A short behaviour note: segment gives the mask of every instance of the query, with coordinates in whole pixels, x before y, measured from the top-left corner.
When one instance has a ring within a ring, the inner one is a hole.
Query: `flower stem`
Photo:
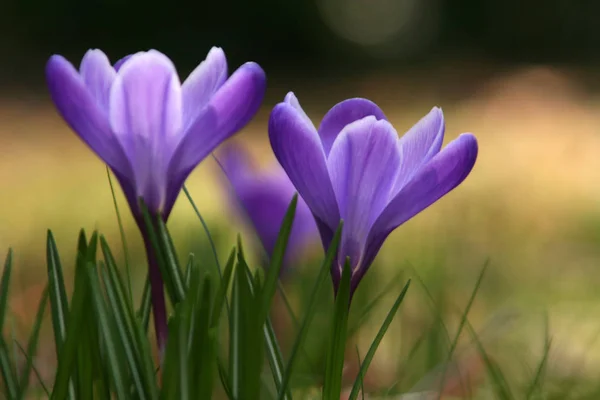
[[[144,236],[149,271],[149,275],[151,290],[151,301],[156,337],[160,360],[162,361],[162,357],[164,352],[168,333],[167,316],[163,281],[155,251],[149,240]]]

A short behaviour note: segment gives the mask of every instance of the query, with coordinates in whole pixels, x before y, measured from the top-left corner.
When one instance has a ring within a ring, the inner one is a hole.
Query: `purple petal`
[[[120,69],[126,61],[128,61],[133,55],[140,54],[138,53],[134,54],[131,54],[124,57],[118,60],[114,65],[114,69],[117,71],[121,70]]]
[[[324,117],[319,127],[318,131],[326,154],[328,155],[336,138],[345,126],[353,122],[368,116],[373,116],[380,120],[386,120],[385,115],[377,105],[369,100],[361,98],[353,98],[341,102],[334,106]]]
[[[167,174],[168,162],[182,129],[182,103],[181,88],[174,65],[164,54],[154,51],[132,56],[121,68],[112,87],[110,99],[110,118],[113,131],[127,142],[127,152],[133,164],[137,195],[143,197],[151,211],[158,211],[164,206],[168,179]]]
[[[217,161],[222,168],[229,181],[233,182],[244,181],[252,176],[252,171],[253,167],[248,152],[238,145],[229,144],[220,151]]]
[[[339,135],[332,148],[327,162],[332,184],[336,195],[341,217],[344,221],[341,246],[338,260],[341,266],[346,258],[350,257],[351,266],[357,267],[363,255],[366,241],[371,225],[387,205],[393,188],[400,163],[400,155],[396,146],[398,135],[389,122],[370,116],[347,125]]]
[[[279,162],[282,166],[293,184],[304,199],[316,218],[335,231],[340,221],[338,207],[329,176],[324,152],[317,132],[294,107],[286,103],[279,103],[272,111],[269,122],[269,135],[272,148]]]
[[[82,60],[80,68],[80,73],[83,80],[89,91],[104,111],[108,113],[110,89],[115,78],[116,72],[110,63],[106,55],[101,50],[89,50],[85,55]]]
[[[252,224],[268,254],[272,254],[288,207],[296,190],[282,168],[277,165],[265,172],[254,172],[247,153],[242,148],[229,145],[221,154],[220,161],[233,189],[230,194],[236,208],[241,208],[244,214]],[[317,231],[314,219],[308,207],[300,196],[297,203],[294,221],[286,252],[286,264],[292,264],[293,260],[308,242],[317,237]]]
[[[284,99],[284,102],[290,105],[295,108],[298,113],[303,117],[308,125],[313,125],[312,121],[305,112],[302,108],[297,98],[293,92],[289,92]]]
[[[72,65],[61,56],[54,55],[49,60],[46,66],[46,77],[51,97],[57,109],[65,121],[98,156],[114,170],[118,171],[125,176],[130,176],[131,170],[129,162],[119,142],[111,130],[107,114],[101,107],[94,96],[89,91],[82,78]]]
[[[392,200],[373,225],[368,240],[367,251],[357,275],[352,277],[354,287],[362,277],[373,260],[387,236],[396,228],[435,202],[457,186],[469,175],[476,161],[478,150],[478,145],[475,137],[471,134],[462,134],[447,146],[418,171],[414,177]]]
[[[186,129],[183,140],[178,147],[176,157],[174,157],[173,173],[184,173],[194,168],[219,145],[243,127],[254,117],[262,102],[266,86],[266,78],[263,70],[257,64],[249,62],[243,65],[228,79],[214,95],[203,113],[199,114],[194,121]]]
[[[197,114],[203,110],[217,90],[223,85],[227,78],[227,61],[224,53],[221,48],[213,47],[209,52],[205,60],[196,67],[184,82],[182,86],[183,96],[183,114],[184,126],[192,122]]]
[[[398,144],[402,158],[402,163],[395,190],[399,192],[405,184],[409,182],[418,170],[440,151],[444,136],[445,125],[442,110],[435,106],[428,114],[419,121],[406,133],[399,139]]]

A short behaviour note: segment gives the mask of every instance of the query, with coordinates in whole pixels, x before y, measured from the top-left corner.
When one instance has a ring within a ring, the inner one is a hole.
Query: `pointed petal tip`
[[[284,99],[284,102],[290,104],[299,103],[299,102],[294,92],[293,91],[289,91],[286,95]]]

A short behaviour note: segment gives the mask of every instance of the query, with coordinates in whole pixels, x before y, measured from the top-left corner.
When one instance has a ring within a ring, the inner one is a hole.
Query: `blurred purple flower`
[[[225,55],[220,48],[212,48],[203,62],[181,83],[174,65],[168,57],[154,50],[132,54],[117,62],[113,68],[104,52],[90,49],[82,59],[79,71],[61,55],[53,55],[46,65],[46,77],[52,99],[59,112],[72,129],[111,169],[118,179],[145,240],[148,257],[154,317],[159,349],[164,349],[167,327],[162,278],[143,222],[138,200],[142,198],[153,215],[166,221],[184,182],[195,167],[221,143],[249,122],[260,106],[265,90],[265,73],[256,63],[246,63],[229,77]]]
[[[337,262],[332,265],[331,273],[336,292],[340,281],[343,264],[348,256],[352,270],[351,289],[353,293],[389,234],[396,228],[429,206],[457,186],[468,176],[477,158],[478,148],[476,139],[471,133],[462,134],[441,150],[445,128],[442,110],[436,107],[400,138],[377,105],[366,99],[354,98],[339,103],[326,114],[317,130],[304,112],[293,93],[289,93],[283,102],[277,105],[272,112],[269,123],[270,139],[275,155],[315,217],[323,245],[327,250],[341,219],[344,224]]]
[[[266,171],[258,171],[254,169],[251,161],[246,151],[236,145],[229,145],[221,152],[219,160],[231,186],[230,197],[236,208],[241,209],[243,213],[252,224],[267,253],[270,257],[274,249],[285,214],[296,191],[286,174],[279,164],[274,165]],[[292,230],[286,250],[284,268],[294,264],[294,260],[319,234],[312,214],[303,199],[299,195]]]

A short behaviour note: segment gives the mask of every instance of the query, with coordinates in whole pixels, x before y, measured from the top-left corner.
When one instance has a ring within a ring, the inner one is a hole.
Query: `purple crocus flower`
[[[229,77],[225,55],[220,48],[212,48],[205,59],[181,85],[175,66],[167,56],[155,50],[133,54],[117,62],[114,67],[101,50],[91,50],[86,53],[78,70],[62,56],[53,55],[46,65],[46,76],[53,102],[64,119],[79,136],[113,171],[122,188],[145,239],[148,255],[154,312],[159,348],[163,347],[166,334],[166,316],[161,275],[146,234],[138,201],[142,198],[152,214],[166,221],[184,182],[193,169],[222,142],[244,126],[254,115],[260,106],[265,90],[265,73],[256,63],[246,63]]]
[[[317,130],[304,112],[293,93],[289,93],[284,100],[273,109],[269,123],[269,136],[274,153],[316,219],[323,245],[327,250],[341,219],[344,223],[337,261],[332,266],[331,273],[335,290],[338,288],[344,263],[348,257],[352,270],[351,289],[353,293],[389,234],[396,228],[429,206],[457,186],[468,176],[476,160],[478,149],[476,138],[470,133],[462,134],[441,150],[445,128],[442,110],[436,107],[400,138],[379,107],[369,100],[357,98],[346,100],[333,107],[325,116]]]
[[[220,154],[219,160],[230,184],[230,196],[235,206],[243,212],[253,226],[268,255],[272,255],[285,214],[296,190],[283,169],[276,163],[264,171],[256,171],[246,151],[237,145],[228,145]],[[286,250],[284,265],[285,270],[294,263],[295,259],[318,236],[318,232],[313,215],[303,199],[299,195],[297,203],[292,229]]]

